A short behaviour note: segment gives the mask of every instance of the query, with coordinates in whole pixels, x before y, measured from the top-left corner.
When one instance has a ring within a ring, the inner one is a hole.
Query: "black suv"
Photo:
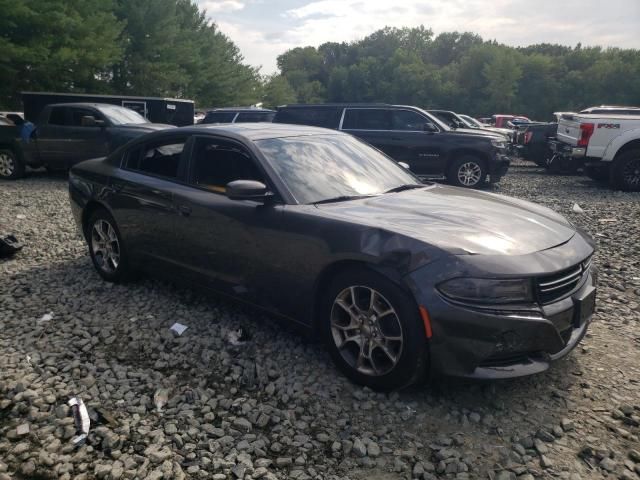
[[[208,110],[204,118],[200,123],[204,124],[225,123],[238,123],[261,122],[272,122],[276,112],[273,110],[259,108],[243,107],[228,107]]]
[[[433,179],[444,178],[451,184],[466,187],[477,187],[483,184],[488,175],[492,183],[497,182],[508,170],[510,159],[507,154],[507,143],[503,135],[484,132],[454,130],[418,107],[383,104],[317,104],[313,105],[287,105],[278,107],[273,123],[303,124],[341,130],[358,137],[376,147],[397,161],[408,164],[412,171],[420,177]]]

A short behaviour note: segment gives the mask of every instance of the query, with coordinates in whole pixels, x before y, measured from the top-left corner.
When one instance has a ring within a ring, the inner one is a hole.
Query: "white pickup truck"
[[[554,154],[553,161],[573,164],[575,166],[582,166],[586,175],[600,181],[608,181],[613,188],[628,191],[640,191],[640,115],[631,115],[603,113],[592,114],[578,113],[562,113],[559,117],[556,140],[549,143]]]

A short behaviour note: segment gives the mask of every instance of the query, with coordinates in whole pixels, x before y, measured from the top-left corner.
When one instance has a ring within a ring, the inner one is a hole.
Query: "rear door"
[[[35,134],[36,142],[39,156],[44,164],[53,168],[66,168],[67,163],[66,154],[69,148],[68,144],[69,140],[68,135],[71,122],[69,108],[65,106],[55,106],[50,108],[48,118],[42,118],[39,126],[38,124]]]
[[[127,151],[124,155],[121,169],[112,178],[109,186],[110,190],[112,211],[127,247],[132,253],[133,258],[141,259],[143,266],[153,269],[157,267],[174,267],[176,251],[176,228],[181,214],[174,204],[174,194],[183,187],[185,178],[188,135],[174,135],[138,144]]]
[[[397,157],[397,149],[394,145],[394,133],[392,129],[392,122],[391,109],[385,108],[346,108],[344,114],[341,124],[341,130],[358,137],[377,148],[399,162],[401,159]]]

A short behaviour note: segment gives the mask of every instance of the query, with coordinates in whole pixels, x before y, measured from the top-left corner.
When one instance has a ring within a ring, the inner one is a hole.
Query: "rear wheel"
[[[92,213],[87,224],[87,237],[91,259],[98,273],[106,280],[112,282],[121,282],[127,280],[130,276],[130,271],[129,264],[125,248],[123,244],[121,236],[114,219],[105,209],[99,209]]]
[[[10,180],[21,178],[25,172],[24,164],[12,150],[4,149],[0,149],[0,178]]]
[[[447,179],[450,184],[468,188],[476,188],[482,185],[485,181],[487,173],[484,161],[472,155],[463,155],[452,163],[449,167],[447,173]]]
[[[629,191],[640,191],[640,149],[634,149],[623,153],[616,158],[611,166],[610,177],[610,182],[613,187],[620,190]]]
[[[404,387],[416,382],[422,378],[426,369],[427,355],[427,339],[414,302],[411,297],[391,281],[378,273],[365,269],[354,269],[340,274],[333,280],[322,303],[321,318],[327,345],[334,362],[343,373],[357,383],[377,389],[388,390]]]

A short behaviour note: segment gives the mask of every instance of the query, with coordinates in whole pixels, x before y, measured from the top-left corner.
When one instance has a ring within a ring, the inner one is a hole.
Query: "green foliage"
[[[274,108],[281,105],[297,102],[297,97],[295,92],[287,80],[281,75],[272,75],[265,80],[263,99],[263,104],[265,108]]]
[[[262,82],[257,69],[246,65],[236,45],[210,23],[192,0],[0,0],[0,104],[12,108],[20,108],[19,92],[24,90],[105,93],[192,98],[201,106],[249,105],[258,102],[262,95]]]
[[[419,28],[384,28],[359,41],[347,44],[331,42],[315,47],[296,48],[278,56],[278,64],[282,76],[289,82],[300,102],[385,102],[410,104],[428,108],[444,108],[475,115],[498,113],[518,113],[545,120],[553,111],[578,109],[599,104],[640,104],[640,51],[589,47],[542,44],[521,48],[514,48],[487,41],[472,33],[447,32],[434,37],[431,29]]]

